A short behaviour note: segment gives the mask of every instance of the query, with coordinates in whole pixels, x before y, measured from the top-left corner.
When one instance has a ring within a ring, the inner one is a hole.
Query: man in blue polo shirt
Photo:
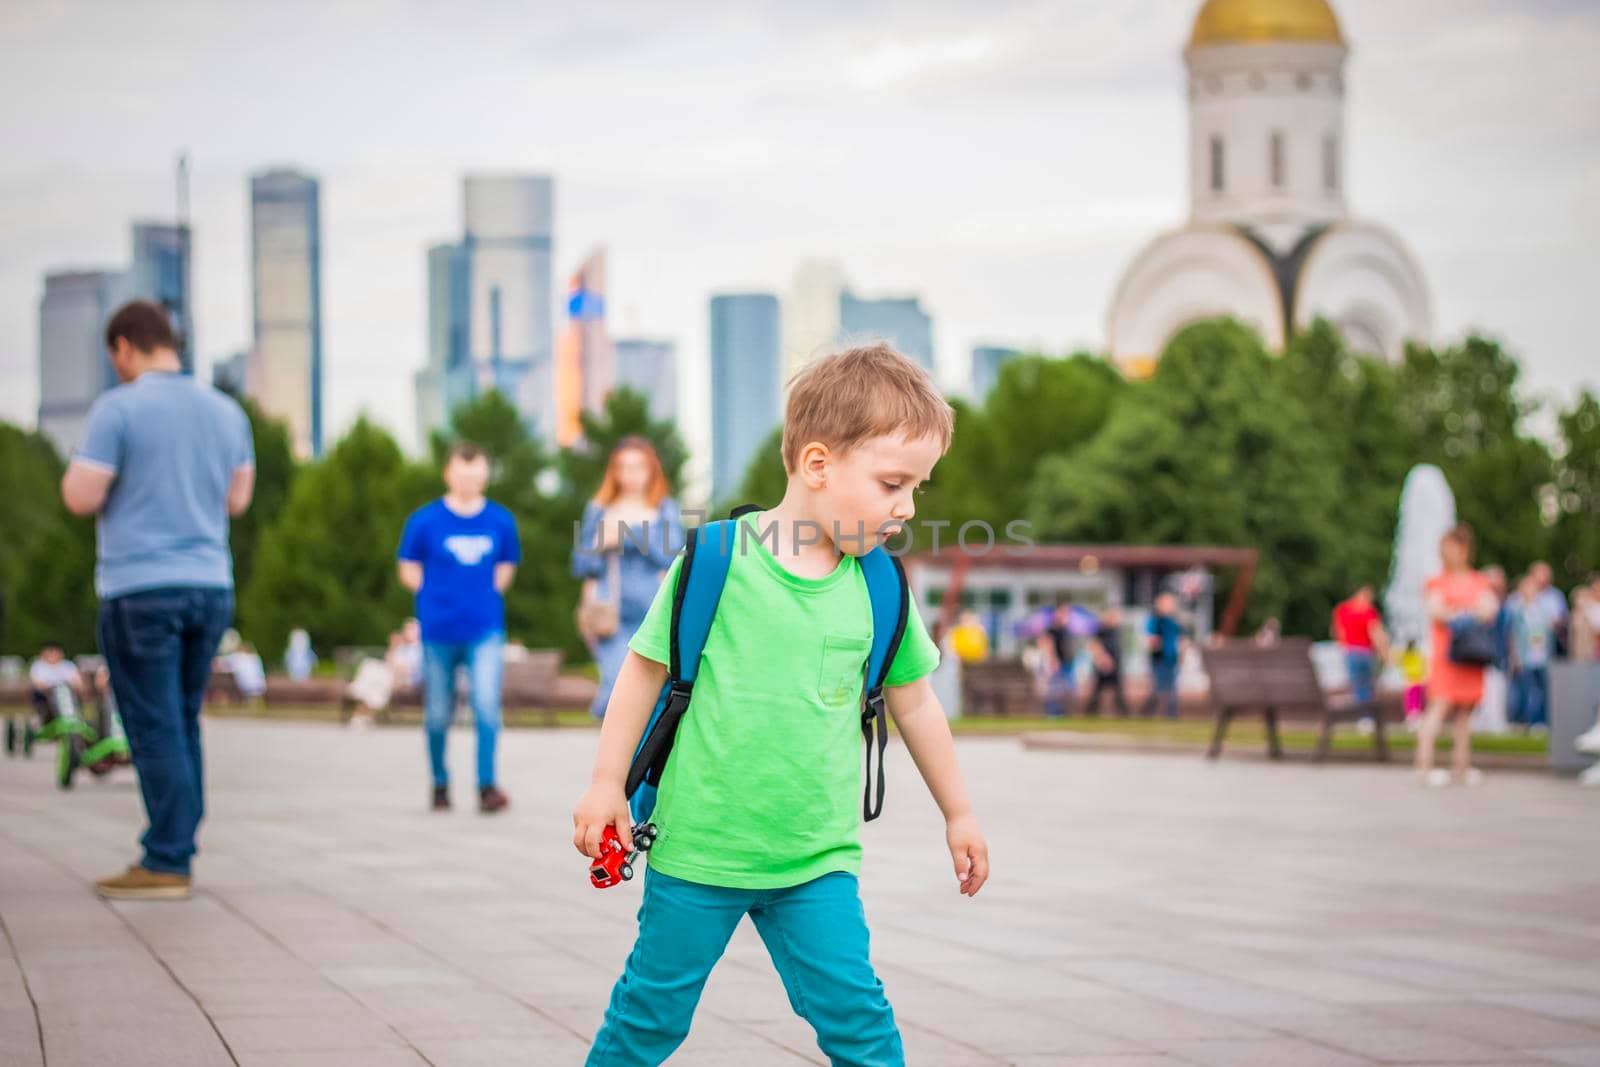
[[[457,669],[468,671],[470,699],[477,730],[477,773],[480,812],[491,813],[504,809],[510,800],[496,784],[495,753],[499,730],[504,641],[504,591],[509,587],[521,558],[515,519],[507,509],[485,498],[490,466],[480,447],[463,441],[450,449],[443,474],[447,494],[415,511],[407,520],[397,553],[400,581],[416,594],[416,615],[420,623],[424,662],[424,720],[433,779],[433,810],[447,810],[451,806],[445,753],[447,736],[455,700]]]
[[[254,460],[251,431],[245,412],[231,398],[182,372],[177,340],[165,310],[149,301],[134,301],[117,310],[106,327],[105,341],[120,384],[96,399],[62,482],[63,503],[76,515],[97,515],[98,643],[106,661],[149,821],[141,859],[123,874],[96,882],[100,896],[118,899],[181,899],[189,897],[191,864],[204,805],[200,712],[213,658],[233,613],[233,573],[228,539],[229,518],[245,512],[254,491]]]

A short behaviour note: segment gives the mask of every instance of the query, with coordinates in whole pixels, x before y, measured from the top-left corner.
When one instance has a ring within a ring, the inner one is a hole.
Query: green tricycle
[[[4,727],[5,750],[8,756],[22,755],[31,759],[36,743],[53,741],[57,746],[57,783],[61,789],[71,789],[78,769],[87,769],[97,777],[107,774],[114,768],[131,762],[130,750],[115,705],[115,699],[108,686],[96,702],[95,724],[91,724],[81,713],[78,697],[71,685],[60,684],[47,693],[34,693],[33,709],[29,714],[9,716]]]

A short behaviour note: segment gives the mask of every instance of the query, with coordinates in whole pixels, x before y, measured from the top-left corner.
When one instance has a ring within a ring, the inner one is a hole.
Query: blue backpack
[[[693,689],[702,654],[739,537],[738,518],[758,508],[750,504],[734,510],[728,520],[709,521],[687,539],[672,606],[669,674],[652,712],[630,768],[625,787],[635,824],[647,822],[654,809],[657,792],[682,718],[691,705]],[[861,721],[866,750],[866,781],[863,800],[863,819],[870,822],[880,816],[884,797],[883,757],[889,733],[883,684],[905,632],[910,599],[905,574],[899,560],[880,546],[859,558],[871,602],[873,633],[871,650],[865,663]],[[872,775],[876,748],[877,776]]]

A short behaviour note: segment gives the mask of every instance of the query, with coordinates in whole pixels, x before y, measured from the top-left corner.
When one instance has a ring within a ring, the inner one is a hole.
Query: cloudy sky
[[[1103,345],[1105,308],[1119,272],[1146,238],[1185,215],[1185,116],[1180,51],[1199,0],[949,0],[680,3],[174,2],[5,0],[0,10],[0,417],[31,426],[37,401],[37,309],[44,271],[126,263],[131,219],[172,214],[172,162],[181,148],[191,154],[198,342],[202,367],[246,346],[249,337],[247,174],[268,164],[296,164],[322,177],[328,417],[336,431],[365,410],[411,443],[412,374],[424,354],[424,246],[460,232],[460,175],[472,169],[555,174],[558,278],[598,243],[610,248],[613,331],[672,337],[681,347],[691,439],[704,447],[707,296],[718,289],[784,289],[800,257],[836,257],[860,292],[918,291],[934,316],[941,377],[959,387],[971,345],[984,340],[1062,350]],[[1352,52],[1348,74],[1348,194],[1355,213],[1391,224],[1416,252],[1430,280],[1440,340],[1479,328],[1503,339],[1523,357],[1533,389],[1560,402],[1600,382],[1600,270],[1600,4],[1576,0],[1335,0]]]

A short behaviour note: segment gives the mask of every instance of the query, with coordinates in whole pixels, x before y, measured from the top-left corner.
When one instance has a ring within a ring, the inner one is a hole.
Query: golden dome
[[[1345,44],[1338,21],[1327,0],[1205,0],[1195,19],[1189,42],[1190,48],[1224,44],[1253,44],[1287,42]]]

